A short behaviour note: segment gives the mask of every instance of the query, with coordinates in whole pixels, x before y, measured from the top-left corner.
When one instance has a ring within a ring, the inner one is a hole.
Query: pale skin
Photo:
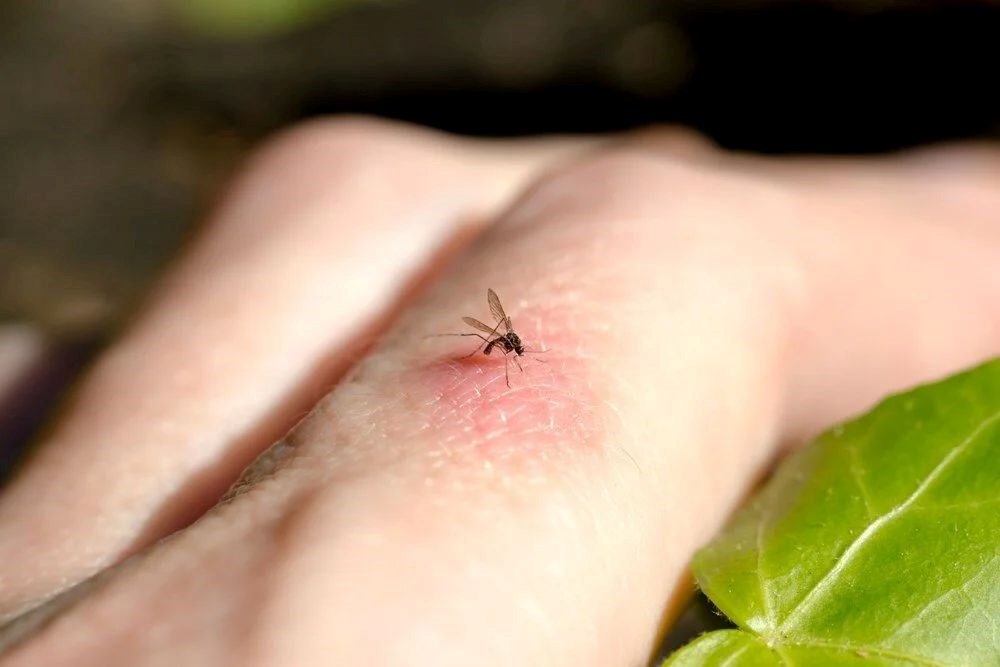
[[[690,587],[685,568],[693,552],[716,532],[780,452],[891,392],[1000,353],[1000,155],[990,148],[950,146],[870,159],[768,159],[724,153],[685,131],[657,130],[601,140],[557,139],[486,143],[368,119],[314,121],[271,141],[245,168],[210,219],[120,340],[95,364],[56,426],[0,498],[0,612],[7,619],[0,665],[466,665],[580,666],[642,665]],[[503,355],[463,357],[479,340],[429,335],[463,330],[462,315],[490,321],[484,293],[496,289],[526,346],[548,350],[543,361],[526,357],[505,386]],[[277,441],[217,507],[211,507],[252,461]]]

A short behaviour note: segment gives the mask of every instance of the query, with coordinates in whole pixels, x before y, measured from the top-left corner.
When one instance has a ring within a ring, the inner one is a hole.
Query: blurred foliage
[[[179,23],[192,31],[214,37],[254,37],[287,32],[324,18],[337,11],[356,4],[376,2],[381,0],[170,0],[170,9]]]

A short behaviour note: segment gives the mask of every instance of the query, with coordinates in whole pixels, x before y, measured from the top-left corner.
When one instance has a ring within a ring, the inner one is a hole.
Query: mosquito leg
[[[481,334],[475,333],[446,333],[442,334],[434,334],[423,337],[426,338],[440,337],[457,336],[463,336],[461,337],[470,336],[476,336],[481,338],[485,338]]]
[[[460,337],[474,336],[478,337],[484,341],[484,343],[480,344],[477,348],[470,353],[458,358],[460,359],[464,359],[475,355],[483,346],[489,342],[489,339],[478,333],[447,333],[445,334],[437,334],[426,337],[429,338],[433,337],[456,336],[462,336]]]
[[[502,322],[498,322],[498,323],[492,330],[489,334],[490,335],[485,337],[480,334],[472,333],[474,334],[466,334],[469,335],[475,335],[483,339],[484,343],[479,346],[472,352],[468,355],[460,358],[464,359],[470,357],[477,353],[484,345],[488,346],[490,342],[496,334]]]
[[[473,356],[481,350],[485,345],[489,343],[489,339],[482,335],[477,333],[470,333],[468,334],[460,334],[458,335],[472,336],[476,336],[482,339],[484,341],[479,346],[470,353],[458,358],[461,359],[465,359]]]

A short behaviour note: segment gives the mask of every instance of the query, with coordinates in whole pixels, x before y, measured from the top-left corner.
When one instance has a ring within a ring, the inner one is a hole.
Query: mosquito
[[[496,292],[492,289],[487,289],[487,299],[491,313],[497,324],[492,327],[472,317],[462,317],[463,322],[482,333],[467,333],[441,334],[447,336],[477,336],[483,341],[475,350],[459,359],[465,359],[473,356],[482,350],[483,354],[489,356],[494,349],[499,349],[504,355],[506,385],[510,388],[509,375],[509,355],[513,353],[513,359],[519,370],[523,371],[518,358],[529,352],[543,352],[547,350],[531,350],[525,347],[521,339],[513,328],[511,319],[506,313]]]

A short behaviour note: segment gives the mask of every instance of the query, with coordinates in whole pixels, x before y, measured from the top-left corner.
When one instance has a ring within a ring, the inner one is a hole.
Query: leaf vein
[[[776,623],[774,611],[771,602],[771,595],[769,583],[769,579],[765,576],[763,569],[764,552],[763,535],[766,524],[770,519],[770,512],[765,508],[758,523],[756,536],[757,558],[757,571],[763,608],[768,628],[773,629]]]
[[[845,652],[862,653],[868,653],[874,655],[908,661],[924,667],[949,667],[945,664],[932,659],[886,648],[816,640],[811,640],[806,642],[786,642],[787,645],[805,648],[828,648],[840,650]]]
[[[856,445],[848,446],[849,462],[849,470],[854,481],[859,490],[865,506],[868,518],[870,519],[875,516],[871,500],[866,486],[863,482],[859,469],[860,463]]]
[[[745,644],[738,649],[730,654],[730,655],[724,662],[720,664],[720,667],[727,667],[731,664],[741,655],[746,652],[750,645],[749,644]]]
[[[804,614],[808,613],[817,598],[827,592],[854,557],[884,526],[906,512],[961,453],[973,443],[982,432],[1000,419],[1000,411],[994,413],[982,422],[958,445],[950,450],[906,499],[876,519],[852,541],[822,578],[801,598],[789,612],[779,626],[781,630],[785,631],[799,623]]]
[[[779,645],[775,645],[770,647],[773,652],[778,656],[781,661],[783,665],[790,667],[794,667],[794,663],[789,659],[781,649],[782,647]]]
[[[949,589],[932,599],[912,616],[897,627],[888,638],[890,640],[895,638],[899,635],[909,626],[916,622],[935,606],[952,595],[965,593],[969,600],[972,604],[969,606],[975,606],[975,601],[968,597],[965,591],[966,587],[986,571],[995,562],[1000,558],[1000,555],[995,555],[989,560],[971,576],[959,586]]]
[[[1000,503],[1000,496],[986,499],[976,501],[971,501],[946,504],[942,504],[918,505],[913,508],[915,511],[920,510],[934,511],[938,510],[959,509],[970,509]]]

